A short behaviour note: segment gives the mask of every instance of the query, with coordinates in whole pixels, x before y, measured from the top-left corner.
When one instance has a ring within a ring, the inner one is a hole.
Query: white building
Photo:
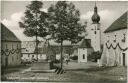
[[[127,33],[128,35],[127,30],[128,30],[127,27],[127,22],[128,16],[127,18],[128,13],[126,12],[115,21],[105,30],[105,34],[106,38],[104,39],[106,39],[104,43],[104,47],[101,59],[101,64],[104,66],[124,66],[122,65],[126,66],[127,64],[127,59],[128,45],[127,47],[128,42],[126,38],[127,38]]]
[[[6,26],[1,23],[1,33],[2,31],[1,36],[1,63],[2,67],[6,67],[4,66],[8,67],[17,66],[21,64],[21,41],[16,37],[14,33],[9,30]]]
[[[83,39],[80,44],[78,48],[78,62],[87,62],[87,58],[93,51],[93,50],[91,46],[91,40],[89,39]]]
[[[35,47],[36,43],[35,41],[23,41],[22,44],[22,60],[27,61],[32,61],[33,59],[41,61],[39,60],[46,60],[47,56],[46,55],[47,50],[46,52],[47,48],[45,46],[43,41],[40,41],[39,45],[38,46],[38,55],[36,54],[37,50]]]

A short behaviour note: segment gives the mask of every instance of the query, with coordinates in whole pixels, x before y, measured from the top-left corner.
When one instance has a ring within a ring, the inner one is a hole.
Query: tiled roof
[[[4,41],[20,41],[13,32],[8,29],[5,25],[1,23],[1,40]]]
[[[128,13],[126,12],[115,21],[110,25],[110,27],[105,30],[104,33],[106,33],[119,30],[124,29],[128,28],[127,27],[127,20],[128,16],[127,18]]]
[[[79,48],[91,48],[91,40],[89,39],[83,39],[80,43]]]

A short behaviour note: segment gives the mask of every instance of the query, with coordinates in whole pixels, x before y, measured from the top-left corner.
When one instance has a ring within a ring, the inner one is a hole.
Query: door
[[[123,57],[123,66],[125,66],[125,53],[122,53]]]

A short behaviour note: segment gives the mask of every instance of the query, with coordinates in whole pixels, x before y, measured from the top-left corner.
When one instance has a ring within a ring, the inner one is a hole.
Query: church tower
[[[95,2],[94,13],[91,19],[92,19],[92,23],[90,29],[91,27],[90,35],[91,33],[91,44],[94,49],[94,51],[100,51],[101,49],[101,45],[100,47],[101,43],[101,39],[100,35],[101,37],[100,29],[100,25],[99,20],[100,22],[100,16],[98,14],[98,9],[96,5],[96,4]]]

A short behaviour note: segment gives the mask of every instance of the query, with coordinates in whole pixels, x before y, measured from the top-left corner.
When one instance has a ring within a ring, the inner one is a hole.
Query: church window
[[[85,54],[83,54],[83,59],[85,59]]]
[[[96,34],[96,31],[94,31],[94,34]]]

